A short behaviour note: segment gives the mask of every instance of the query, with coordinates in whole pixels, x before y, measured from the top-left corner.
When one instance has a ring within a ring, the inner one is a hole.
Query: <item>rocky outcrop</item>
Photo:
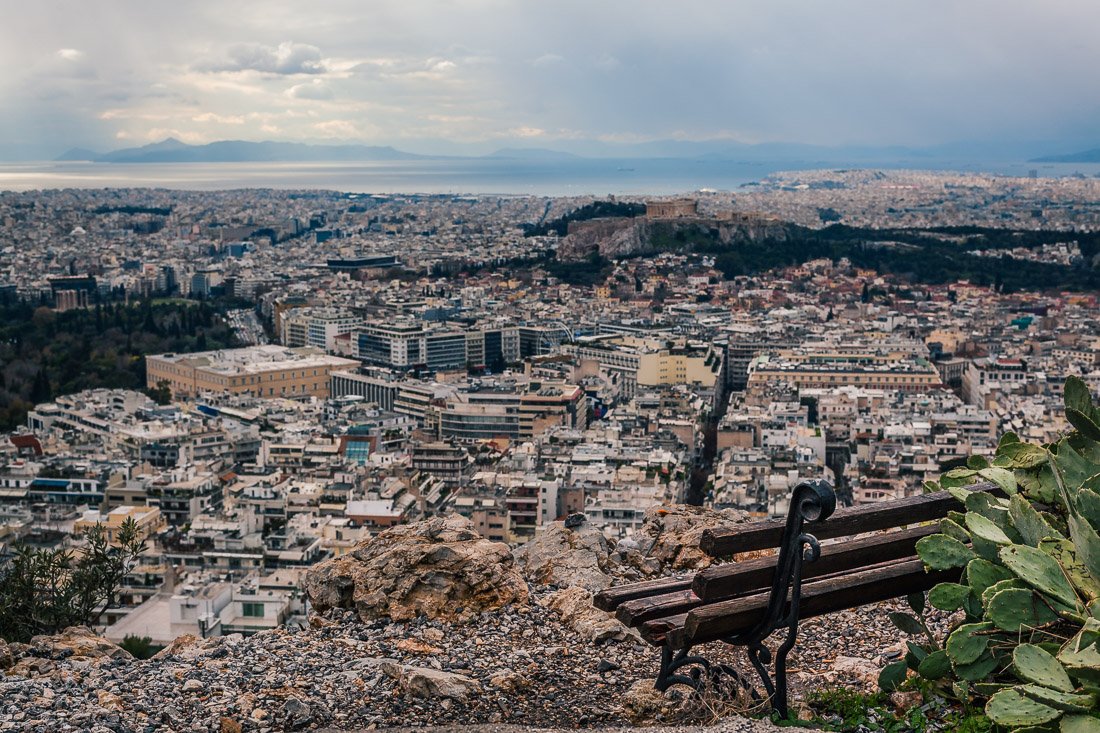
[[[696,243],[730,246],[769,240],[782,241],[790,239],[797,232],[797,227],[770,217],[732,215],[724,217],[683,217],[670,219],[626,218],[598,219],[574,224],[558,246],[557,255],[560,260],[582,260],[597,252],[601,257],[612,258],[662,251],[691,252]]]
[[[642,528],[635,538],[639,553],[646,558],[658,561],[660,573],[671,573],[699,570],[712,564],[716,561],[699,548],[704,531],[708,529],[732,528],[748,520],[744,512],[732,509],[719,510],[689,505],[679,504],[652,507],[647,510]]]
[[[314,565],[305,576],[305,589],[315,609],[322,612],[332,608],[353,608],[363,621],[384,617],[399,621],[425,616],[431,618],[467,618],[479,612],[497,609],[509,603],[527,603],[528,589],[507,546],[481,537],[467,519],[454,515],[391,528],[359,544],[349,554]]]
[[[593,592],[604,589],[613,583],[609,544],[600,531],[583,521],[583,514],[578,521],[554,522],[532,540],[516,549],[513,554],[521,571],[530,582],[542,585],[553,585],[564,588],[578,586]]]
[[[57,634],[33,636],[28,644],[11,643],[7,645],[0,639],[0,673],[15,676],[32,677],[52,673],[61,660],[70,660],[78,662],[96,664],[111,660],[129,660],[134,659],[130,653],[105,638],[98,636],[86,627],[70,627]]]

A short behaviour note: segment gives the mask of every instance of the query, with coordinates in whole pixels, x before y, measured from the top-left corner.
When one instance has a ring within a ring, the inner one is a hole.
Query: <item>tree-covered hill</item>
[[[145,301],[137,304],[108,303],[81,310],[59,312],[25,303],[0,303],[0,431],[13,429],[25,422],[27,411],[35,404],[57,395],[98,387],[143,389],[145,385],[145,354],[191,351],[235,346],[234,334],[209,304],[184,302],[156,303]]]

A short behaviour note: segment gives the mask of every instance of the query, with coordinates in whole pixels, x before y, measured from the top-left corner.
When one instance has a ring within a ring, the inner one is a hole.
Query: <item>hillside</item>
[[[456,516],[397,527],[359,545],[351,553],[315,566],[307,575],[306,590],[316,610],[306,628],[278,628],[247,637],[181,638],[149,660],[139,660],[81,628],[22,644],[0,644],[0,730],[55,731],[66,725],[92,731],[186,730],[201,731],[349,730],[434,725],[457,729],[476,724],[514,724],[518,730],[627,727],[632,725],[675,724],[677,731],[764,733],[775,729],[769,722],[741,717],[746,705],[736,697],[715,698],[704,705],[677,686],[663,694],[652,689],[660,655],[607,614],[592,608],[592,590],[628,580],[686,571],[711,562],[696,546],[702,529],[746,521],[741,512],[666,506],[650,513],[632,544],[614,545],[593,528],[555,523],[542,536],[512,553],[474,533],[468,521]],[[807,622],[792,664],[796,696],[818,685],[845,684],[870,690],[886,655],[902,647],[882,608],[867,608]],[[708,645],[703,651],[712,658],[735,664],[739,654],[722,645]]]

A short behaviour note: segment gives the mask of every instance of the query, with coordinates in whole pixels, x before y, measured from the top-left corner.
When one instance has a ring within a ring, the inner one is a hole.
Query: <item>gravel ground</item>
[[[484,614],[469,623],[453,625],[432,621],[361,623],[350,612],[333,611],[319,621],[319,627],[298,631],[280,629],[245,639],[230,637],[207,640],[148,661],[120,660],[97,662],[56,658],[54,671],[33,678],[0,677],[0,731],[239,731],[400,729],[404,726],[445,726],[433,730],[496,731],[591,728],[619,729],[632,723],[622,704],[633,684],[656,677],[659,652],[633,640],[593,645],[560,623],[553,612],[536,603]],[[823,685],[871,686],[878,667],[901,647],[883,607],[868,607],[805,622],[790,661],[794,706],[804,690]],[[767,723],[732,716],[709,727],[651,728],[657,731],[753,731],[776,730]],[[726,660],[740,659],[739,652],[717,644],[701,648],[705,655]],[[421,686],[425,675],[417,667],[443,680]],[[857,658],[862,665],[837,665],[841,657]],[[680,719],[665,714],[665,725]]]

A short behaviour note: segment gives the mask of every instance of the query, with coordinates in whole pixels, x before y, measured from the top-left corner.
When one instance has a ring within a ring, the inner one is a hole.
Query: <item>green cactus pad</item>
[[[1077,559],[1093,578],[1100,579],[1100,534],[1081,516],[1071,514],[1068,519],[1070,537],[1075,546]]]
[[[1011,545],[1001,549],[999,554],[1002,562],[1015,574],[1027,583],[1049,597],[1071,608],[1077,607],[1079,600],[1063,569],[1055,559],[1037,548],[1021,545]]]
[[[967,581],[975,595],[980,598],[985,590],[996,582],[1016,578],[1007,568],[981,558],[976,558],[968,563],[966,570]]]
[[[1021,536],[1024,543],[1031,546],[1038,546],[1041,540],[1045,538],[1062,538],[1061,533],[1054,529],[1038,511],[1032,507],[1031,503],[1021,495],[1011,497],[1009,512],[1014,527]]]
[[[990,698],[985,707],[986,714],[995,724],[1006,726],[1041,725],[1057,719],[1061,716],[1060,711],[1026,697],[1014,689],[1008,689],[997,693]]]
[[[1100,650],[1096,643],[1079,650],[1065,649],[1057,655],[1057,659],[1063,664],[1071,677],[1079,681],[1095,684],[1100,682]]]
[[[944,519],[940,521],[940,532],[961,542],[966,543],[971,542],[971,535],[964,527],[953,520],[949,519]]]
[[[1029,586],[1020,579],[1014,577],[1004,581],[999,581],[990,586],[982,593],[981,600],[983,607],[988,607],[990,601],[993,596],[1000,591],[1014,588],[1023,589],[1029,589]]]
[[[951,612],[962,608],[971,592],[970,586],[953,583],[942,583],[935,586],[929,591],[928,600],[933,607],[943,611]]]
[[[922,677],[929,680],[936,680],[947,676],[952,671],[951,663],[946,651],[942,650],[938,650],[933,652],[920,662],[917,669],[918,674]]]
[[[1100,580],[1089,573],[1087,569],[1078,559],[1073,543],[1065,539],[1054,539],[1048,538],[1039,542],[1039,549],[1053,557],[1064,570],[1071,583],[1080,594],[1090,601],[1100,598]]]
[[[1029,684],[1016,688],[1027,697],[1064,712],[1081,713],[1089,712],[1095,708],[1096,698],[1094,694],[1077,694],[1057,691],[1039,685]]]
[[[999,628],[1016,634],[1022,630],[1044,626],[1058,620],[1058,615],[1031,589],[1006,589],[998,592],[991,597],[986,608],[986,617]]]
[[[1013,667],[1021,679],[1032,683],[1068,693],[1073,691],[1074,687],[1063,665],[1052,655],[1038,646],[1031,644],[1021,644],[1013,650]]]
[[[971,624],[965,624],[959,627],[948,636],[945,646],[947,654],[954,664],[970,664],[976,661],[987,649],[990,637],[977,633],[990,631],[994,626],[987,622]]]
[[[1047,462],[1048,454],[1043,448],[1029,443],[1017,442],[999,444],[997,449],[994,464],[1001,467],[1027,469],[1035,468]]]
[[[923,538],[916,543],[916,552],[926,566],[934,570],[947,570],[958,567],[962,567],[975,557],[974,553],[960,541],[942,534],[935,534]]]
[[[1100,441],[1100,410],[1094,405],[1087,385],[1079,377],[1071,376],[1066,381],[1064,391],[1064,400],[1067,420],[1083,435],[1093,440]]]
[[[1065,715],[1060,722],[1060,733],[1100,733],[1100,719],[1090,715],[1073,714],[1075,715]]]
[[[979,469],[979,476],[997,485],[1009,495],[1013,495],[1017,493],[1018,489],[1016,477],[1011,470],[1001,467],[991,467]]]
[[[991,520],[980,514],[969,512],[966,516],[966,526],[972,536],[999,545],[1011,545],[1012,541],[1006,533],[996,524]]]
[[[982,681],[1002,665],[992,654],[987,651],[971,664],[953,664],[953,669],[957,677],[961,680],[972,682]]]

